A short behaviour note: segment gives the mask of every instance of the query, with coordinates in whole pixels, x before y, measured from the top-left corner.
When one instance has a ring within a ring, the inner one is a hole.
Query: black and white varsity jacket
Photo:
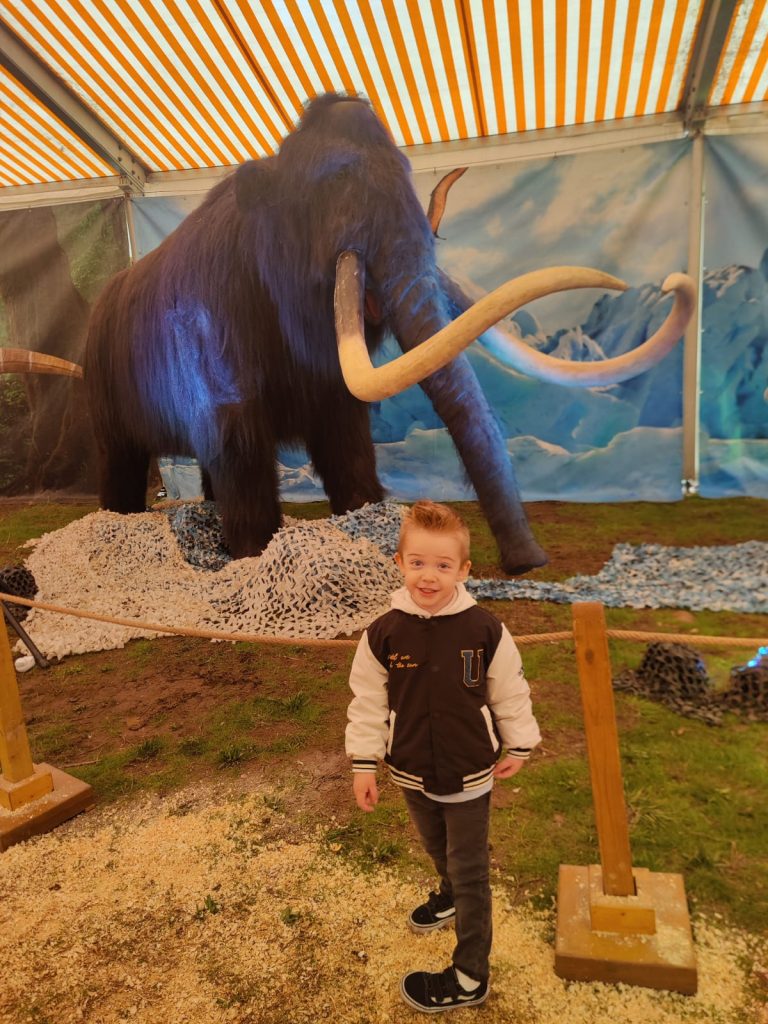
[[[492,615],[479,607],[461,583],[457,585],[456,599],[433,616],[418,607],[404,586],[392,595],[391,609],[372,623],[359,642],[350,673],[350,684],[354,697],[349,707],[345,743],[354,771],[375,771],[378,760],[385,760],[397,785],[438,795],[448,795],[487,786],[502,748],[515,757],[526,758],[541,739],[531,706],[529,689],[516,645],[506,628]]]

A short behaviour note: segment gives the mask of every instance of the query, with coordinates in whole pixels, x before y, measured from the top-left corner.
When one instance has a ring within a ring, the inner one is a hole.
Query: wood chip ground
[[[205,787],[97,809],[47,835],[9,849],[0,859],[0,1021],[4,1024],[115,1024],[129,1020],[145,1024],[300,1024],[325,1020],[347,1024],[399,1024],[423,1019],[401,1003],[398,990],[400,976],[411,969],[441,970],[448,962],[455,937],[452,930],[421,938],[406,929],[405,914],[423,898],[431,879],[403,879],[390,869],[361,872],[323,839],[324,828],[303,829],[278,810],[279,798],[262,787],[235,794]],[[761,968],[754,938],[701,919],[694,921],[700,974],[700,993],[686,997],[625,986],[565,983],[553,974],[553,915],[510,906],[496,889],[492,995],[484,1007],[451,1013],[451,1021],[484,1024],[677,1024],[764,1024],[765,1010],[749,1000]]]

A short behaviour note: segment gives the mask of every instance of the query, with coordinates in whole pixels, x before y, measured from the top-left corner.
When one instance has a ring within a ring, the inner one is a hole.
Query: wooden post
[[[26,728],[22,713],[14,664],[4,621],[0,621],[0,767],[2,771],[0,778],[0,806],[12,811],[52,790],[53,784],[50,771],[42,771],[33,765]]]
[[[606,895],[629,896],[635,893],[619,748],[612,680],[603,606],[595,601],[573,604],[573,625],[588,755],[602,870],[603,889]]]
[[[620,759],[610,661],[602,604],[589,602],[573,604],[574,635],[601,865],[578,866],[560,865],[555,958],[555,973],[568,980],[619,982],[692,994],[697,990],[696,962],[682,876],[632,868]]]
[[[17,682],[9,642],[3,623],[0,627],[0,761],[3,776],[10,782],[18,782],[32,774],[33,766],[26,730],[22,714]]]
[[[19,695],[18,685],[9,641],[4,621],[0,618],[0,851],[32,835],[47,831],[94,804],[92,787],[46,764],[33,763]]]

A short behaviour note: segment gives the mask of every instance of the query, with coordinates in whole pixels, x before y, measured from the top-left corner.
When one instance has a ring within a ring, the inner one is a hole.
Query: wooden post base
[[[46,766],[34,765],[32,774],[18,782],[9,782],[4,776],[0,775],[0,807],[10,811],[16,811],[26,804],[35,801],[53,789],[53,783],[50,771]]]
[[[555,973],[564,979],[580,981],[623,982],[628,984],[693,994],[698,990],[696,960],[682,875],[634,869],[638,895],[629,897],[606,896],[602,894],[600,866],[586,867],[561,865],[559,873],[557,926],[555,952]],[[611,930],[593,929],[592,922],[611,926]],[[628,932],[635,922],[637,930]]]
[[[7,811],[0,807],[0,852],[32,836],[48,832],[72,817],[92,807],[95,802],[95,795],[90,785],[52,766],[41,764],[36,767],[36,771],[52,779],[53,789],[14,811]]]
[[[590,886],[590,923],[592,931],[620,932],[626,934],[656,934],[656,916],[653,901],[653,886],[649,870],[641,868],[635,868],[632,873],[635,884],[635,894],[625,896],[605,895],[602,868],[597,865],[591,865],[587,868]]]

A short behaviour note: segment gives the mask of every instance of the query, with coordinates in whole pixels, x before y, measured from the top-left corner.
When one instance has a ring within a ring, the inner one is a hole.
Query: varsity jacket
[[[505,627],[492,615],[479,607],[463,585],[458,583],[455,600],[432,616],[417,606],[404,586],[393,594],[390,610],[372,623],[359,642],[350,673],[350,685],[354,696],[349,708],[345,744],[354,771],[375,771],[378,760],[387,762],[393,781],[402,787],[444,796],[487,786],[502,748],[515,757],[526,758],[541,739],[517,647]]]

